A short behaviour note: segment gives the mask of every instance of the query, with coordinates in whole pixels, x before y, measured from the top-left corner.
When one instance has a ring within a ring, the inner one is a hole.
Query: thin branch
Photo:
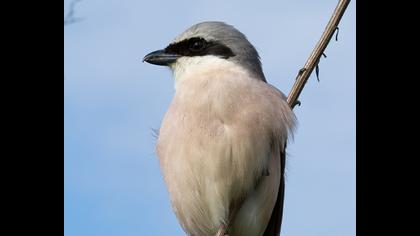
[[[335,31],[338,33],[338,25],[347,7],[351,0],[339,0],[339,2],[333,13],[331,18],[326,27],[319,41],[315,47],[303,68],[299,72],[296,78],[296,80],[288,96],[287,101],[289,105],[293,109],[295,105],[300,104],[298,98],[314,68],[318,65],[319,60],[332,37]]]
[[[81,0],[73,0],[70,4],[69,9],[70,7],[70,9],[67,14],[64,18],[64,25],[68,25],[69,24],[74,23],[81,20],[80,18],[77,18],[74,16],[75,12],[75,7],[78,2],[83,1]]]

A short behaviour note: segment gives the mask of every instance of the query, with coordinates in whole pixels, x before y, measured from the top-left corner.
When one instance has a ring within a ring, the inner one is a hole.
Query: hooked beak
[[[171,53],[167,53],[163,50],[158,50],[148,54],[144,57],[143,62],[145,61],[151,64],[159,65],[163,66],[167,66],[176,61],[180,56],[181,55]]]

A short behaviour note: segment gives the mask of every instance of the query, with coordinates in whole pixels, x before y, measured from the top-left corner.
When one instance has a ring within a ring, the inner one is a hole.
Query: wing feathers
[[[272,213],[270,220],[264,233],[264,236],[276,236],[280,235],[281,226],[283,213],[284,197],[284,193],[285,183],[284,178],[285,156],[285,152],[286,144],[284,148],[280,153],[281,169],[281,177],[278,195],[275,206]]]

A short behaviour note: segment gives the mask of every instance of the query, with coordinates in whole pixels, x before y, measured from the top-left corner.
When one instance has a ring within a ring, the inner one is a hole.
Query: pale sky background
[[[260,53],[264,72],[268,81],[287,94],[291,88],[298,70],[302,67],[323,31],[338,0],[245,1],[241,0],[184,1],[84,0],[76,6],[76,16],[82,17],[83,21],[65,27],[64,61],[65,71],[65,180],[65,236],[140,236],[185,235],[180,227],[172,210],[154,150],[155,140],[152,129],[157,129],[174,93],[173,81],[169,69],[140,62],[145,54],[164,47],[178,34],[193,24],[208,20],[224,21],[233,25],[246,35]],[[288,145],[286,191],[284,218],[281,236],[355,236],[355,17],[355,1],[352,0],[341,22],[338,42],[332,40],[326,50],[327,58],[322,58],[320,64],[320,82],[312,75],[300,98],[303,105],[294,109],[300,123],[294,138]]]

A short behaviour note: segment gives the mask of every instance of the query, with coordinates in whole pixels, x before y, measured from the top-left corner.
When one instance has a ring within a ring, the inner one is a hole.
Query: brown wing
[[[264,236],[276,236],[280,235],[282,220],[283,211],[284,195],[285,183],[284,178],[285,156],[286,144],[283,150],[284,151],[280,151],[281,177],[278,194],[276,202],[270,219],[266,229],[263,235]]]

